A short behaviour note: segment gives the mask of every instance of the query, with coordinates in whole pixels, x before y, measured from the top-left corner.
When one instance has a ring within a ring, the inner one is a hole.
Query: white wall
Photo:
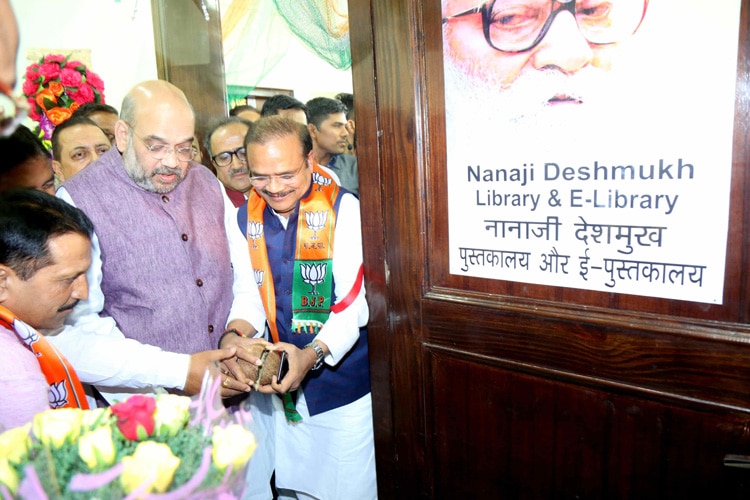
[[[133,85],[141,81],[157,78],[150,0],[10,0],[19,24],[20,40],[18,63],[18,89],[22,85],[26,67],[29,63],[26,58],[27,49],[49,48],[65,54],[65,49],[89,49],[91,53],[91,69],[105,81],[105,101],[119,110],[124,96]]]
[[[26,59],[27,49],[49,48],[65,53],[65,49],[89,49],[91,53],[91,68],[104,80],[106,102],[119,109],[124,96],[131,87],[140,81],[157,78],[150,0],[10,0],[20,27],[20,43],[18,63],[18,90],[22,84],[26,66],[30,63]],[[319,58],[295,37],[290,37],[285,54],[257,85],[263,87],[293,89],[297,98],[304,102],[316,96],[332,96],[339,92],[352,92],[351,70],[338,70]],[[243,81],[227,81],[227,84],[244,85]]]
[[[292,89],[296,99],[305,102],[315,97],[332,97],[341,92],[352,93],[352,79],[351,70],[339,70],[322,60],[295,37],[291,40],[285,57],[259,82],[258,87]],[[241,82],[226,82],[230,83],[241,84]]]

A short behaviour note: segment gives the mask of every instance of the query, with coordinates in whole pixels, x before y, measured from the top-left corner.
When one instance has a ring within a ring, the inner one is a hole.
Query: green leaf
[[[137,440],[140,441],[146,440],[149,436],[146,430],[143,426],[139,424],[137,427]]]

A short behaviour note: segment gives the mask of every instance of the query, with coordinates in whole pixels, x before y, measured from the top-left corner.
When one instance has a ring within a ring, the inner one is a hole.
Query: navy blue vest
[[[311,416],[349,404],[370,392],[369,362],[367,332],[366,328],[361,328],[359,339],[343,359],[334,367],[325,364],[318,370],[309,372],[303,382],[302,386]],[[296,210],[290,214],[286,230],[268,205],[264,212],[264,231],[270,268],[273,276],[277,313],[277,325],[280,341],[290,343],[302,349],[314,339],[313,335],[291,333],[292,313],[292,279],[296,246],[296,232],[299,209],[298,204]],[[237,219],[241,232],[247,236],[247,204],[243,204],[238,210]],[[337,212],[343,193],[351,194],[342,189],[339,194],[334,207]]]

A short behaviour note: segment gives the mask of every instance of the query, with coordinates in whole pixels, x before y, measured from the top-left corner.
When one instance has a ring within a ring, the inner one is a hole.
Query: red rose
[[[117,418],[117,426],[125,438],[132,441],[144,439],[152,434],[154,430],[154,414],[156,406],[155,399],[151,397],[143,395],[133,395],[123,402],[115,404],[110,407],[111,411]]]

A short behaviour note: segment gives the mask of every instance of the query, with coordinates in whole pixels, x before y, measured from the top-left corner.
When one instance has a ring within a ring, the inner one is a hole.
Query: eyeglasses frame
[[[178,161],[183,163],[191,161],[194,159],[197,153],[196,149],[191,145],[183,148],[179,148],[162,143],[161,146],[164,146],[168,148],[166,152],[162,156],[157,158],[154,154],[153,148],[157,147],[157,145],[149,145],[140,135],[136,133],[133,126],[129,122],[125,122],[133,136],[139,139],[146,149],[148,150],[151,157],[156,160],[162,160],[171,154],[174,154]],[[180,156],[180,151],[189,151],[191,155],[189,159],[183,160]]]
[[[291,172],[282,174],[278,174],[267,176],[250,176],[250,181],[253,186],[259,188],[264,187],[270,184],[274,178],[277,178],[281,184],[286,185],[291,185],[295,179],[296,180],[300,173],[308,164],[307,157],[300,166],[295,172]],[[289,175],[294,174],[294,178],[288,183],[284,181],[281,177],[285,175]],[[259,186],[256,186],[257,181],[263,183]]]
[[[242,163],[247,164],[246,147],[242,146],[231,151],[223,151],[211,157],[212,162],[218,167],[223,168],[228,166],[232,164],[232,158],[235,157]],[[229,161],[225,164],[219,164],[215,159],[222,154],[229,154]],[[240,150],[244,156],[244,158],[240,157]]]
[[[556,2],[561,5],[551,12],[537,37],[531,45],[524,49],[512,51],[500,49],[493,44],[490,34],[490,16],[492,8],[497,0],[488,0],[475,7],[459,13],[442,18],[442,24],[446,24],[450,20],[478,13],[482,13],[482,21],[484,36],[487,43],[492,49],[505,53],[521,53],[529,51],[533,49],[543,40],[557,16],[562,11],[568,11],[575,17],[576,0],[550,0],[553,4]],[[644,4],[640,19],[638,23],[631,34],[637,32],[645,17],[649,2],[649,0],[643,0]],[[588,42],[597,45],[607,45],[618,42],[608,42],[604,43]]]

